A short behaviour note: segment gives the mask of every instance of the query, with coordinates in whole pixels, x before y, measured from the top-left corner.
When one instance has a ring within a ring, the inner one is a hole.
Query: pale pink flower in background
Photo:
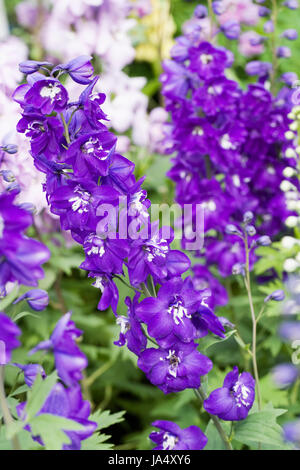
[[[254,55],[259,55],[263,53],[265,49],[263,45],[263,44],[256,45],[252,45],[250,41],[253,39],[256,39],[259,35],[254,31],[248,31],[241,34],[239,40],[239,45],[238,47],[241,54],[247,57],[250,57]]]
[[[235,20],[241,23],[249,25],[253,25],[257,24],[260,18],[258,13],[260,7],[251,0],[222,0],[222,2],[226,8],[226,10],[223,14],[218,17],[220,24],[223,24],[230,20]]]
[[[19,63],[27,59],[28,53],[28,49],[22,40],[14,36],[10,36],[4,41],[0,42],[0,87],[9,90],[13,90],[22,79],[22,75],[19,71]]]

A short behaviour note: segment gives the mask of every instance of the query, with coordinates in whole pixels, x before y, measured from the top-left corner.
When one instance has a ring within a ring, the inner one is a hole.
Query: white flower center
[[[3,236],[3,233],[5,225],[3,217],[0,214],[0,237],[2,240]]]
[[[48,86],[44,86],[40,91],[40,96],[43,98],[51,98],[49,99],[53,102],[56,98],[61,92],[61,90],[58,84],[52,85],[54,84],[49,84]]]
[[[225,150],[236,149],[236,145],[231,142],[230,137],[228,134],[224,134],[221,139],[220,144],[221,147]]]
[[[177,377],[177,370],[180,363],[181,362],[179,357],[177,357],[174,350],[169,350],[169,353],[166,359],[169,360],[169,368],[168,370],[169,374],[175,378]]]
[[[172,450],[174,449],[178,439],[177,438],[177,437],[167,432],[163,435],[163,449],[166,450]]]
[[[85,212],[89,212],[87,206],[89,205],[90,195],[88,192],[80,190],[80,188],[76,187],[74,191],[74,192],[80,194],[77,196],[75,196],[69,199],[69,202],[72,203],[72,208],[73,212],[77,212],[77,211],[81,214]]]
[[[250,389],[244,385],[244,384],[239,381],[237,381],[233,388],[235,401],[236,401],[237,407],[246,406],[250,406],[250,401],[249,403],[248,398],[250,393]]]
[[[118,316],[116,320],[117,325],[121,326],[120,327],[120,330],[122,334],[126,334],[126,333],[130,328],[130,324],[127,317],[123,316]]]
[[[200,57],[200,61],[201,61],[203,65],[207,65],[208,64],[213,60],[213,56],[209,54],[202,54]]]
[[[178,325],[181,323],[183,324],[184,317],[189,318],[192,316],[188,314],[187,310],[183,305],[183,301],[179,300],[172,305],[168,308],[168,314],[169,312],[172,316],[173,314],[173,319],[176,325]]]

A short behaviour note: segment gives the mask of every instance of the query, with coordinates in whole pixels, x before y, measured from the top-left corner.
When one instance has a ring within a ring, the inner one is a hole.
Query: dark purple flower
[[[202,19],[208,16],[208,12],[207,8],[203,5],[198,4],[194,11],[194,16],[197,18]]]
[[[160,429],[160,431],[152,432],[149,437],[157,446],[152,450],[201,450],[207,445],[207,438],[198,426],[191,426],[182,430],[176,423],[168,421],[156,421],[151,424],[153,426]]]
[[[111,157],[114,153],[116,141],[116,137],[106,130],[102,130],[81,136],[71,144],[67,152],[66,159],[66,163],[72,164],[75,175],[81,178],[88,177],[90,173],[98,174],[100,176],[106,176],[108,173],[109,167],[111,163]]]
[[[63,446],[63,450],[80,450],[81,446],[81,442],[91,436],[97,428],[97,423],[90,421],[89,418],[91,411],[91,406],[89,402],[84,400],[81,393],[80,387],[77,385],[69,389],[64,388],[63,384],[57,383],[51,391],[41,409],[37,414],[37,416],[44,414],[44,413],[67,418],[76,422],[82,425],[83,429],[79,431],[64,431],[70,440],[70,444],[66,444]],[[25,419],[27,415],[24,415],[26,403],[22,403],[17,406],[17,411],[20,418]],[[44,444],[39,436],[34,436],[33,439],[37,441],[42,445]],[[30,427],[26,426],[26,430],[31,431]]]
[[[153,276],[155,280],[159,281],[169,276],[178,276],[188,270],[190,265],[190,261],[184,253],[176,250],[170,250],[170,244],[173,240],[173,234],[172,230],[165,227],[159,230],[159,221],[148,226],[148,231],[151,231],[150,238],[144,237],[141,233],[141,238],[133,241],[131,244],[131,248],[128,259],[128,267],[129,277],[132,285],[137,285],[146,280],[149,274]],[[168,237],[164,232],[169,231]]]
[[[178,342],[168,349],[158,349],[150,348],[142,352],[138,360],[138,367],[143,370],[151,383],[161,389],[165,394],[182,391],[188,388],[199,388],[200,384],[200,377],[207,374],[213,367],[211,360],[197,351],[197,346],[195,343],[181,344]]]
[[[72,79],[76,82],[83,85],[90,84],[92,76],[94,72],[94,69],[91,63],[92,57],[84,55],[76,58],[65,64],[60,64],[54,68],[52,73],[59,71],[63,71],[69,74]]]
[[[116,238],[110,238],[105,236],[101,236],[91,232],[84,240],[83,245],[86,256],[86,260],[80,265],[80,268],[86,270],[95,272],[96,270],[106,274],[122,274],[123,270],[123,262],[128,255],[129,249],[128,241],[119,238],[118,234],[116,234]]]
[[[16,363],[14,365],[23,371],[24,375],[24,379],[27,386],[31,388],[33,385],[38,375],[41,375],[43,379],[46,378],[46,374],[42,366],[38,364],[33,364],[23,365]]]
[[[124,300],[128,308],[128,312],[127,317],[123,316],[117,316],[116,321],[120,328],[120,333],[119,340],[113,343],[120,347],[124,346],[127,342],[128,349],[138,356],[146,348],[147,344],[147,339],[141,327],[140,323],[137,319],[135,314],[135,310],[137,305],[140,294],[136,294],[133,301],[128,297]]]
[[[31,355],[42,350],[52,350],[54,355],[56,368],[59,376],[64,383],[69,386],[75,386],[82,378],[82,373],[81,371],[87,367],[87,357],[81,352],[76,343],[76,339],[82,335],[82,331],[77,329],[74,322],[71,319],[71,313],[67,313],[59,320],[49,340],[44,341],[38,344],[30,353]]]
[[[206,80],[214,77],[221,74],[227,66],[227,57],[224,51],[218,49],[213,46],[208,42],[202,42],[196,47],[192,47],[189,52],[190,56],[190,67],[191,71],[197,73],[199,77]]]
[[[27,292],[16,300],[14,303],[15,304],[19,303],[21,301],[26,300],[31,308],[36,311],[41,311],[45,309],[48,305],[49,301],[49,297],[47,292],[43,290],[39,289],[35,289]]]
[[[232,372],[228,373],[226,376],[222,387],[212,392],[209,397],[205,400],[203,406],[208,413],[215,415],[226,421],[237,421],[245,419],[253,405],[255,397],[255,381],[249,372],[244,372],[239,374],[238,368],[235,366]]]
[[[206,294],[203,299],[203,294],[194,290],[192,285],[189,279],[183,280],[179,278],[175,278],[162,285],[158,293],[157,298],[150,297],[143,300],[136,309],[136,315],[139,320],[147,324],[149,335],[155,338],[159,345],[166,348],[179,341],[187,343],[196,338],[196,330],[191,320],[192,314],[196,312],[204,305]]]
[[[65,108],[68,100],[68,94],[66,90],[63,86],[58,80],[50,79],[42,79],[35,82],[29,89],[26,93],[24,97],[24,101],[25,105],[30,106],[39,111],[43,114],[50,114],[54,111],[58,112],[62,112]]]
[[[22,119],[18,122],[17,129],[18,133],[24,133],[30,140],[32,153],[36,156],[43,153],[48,156],[57,158],[62,149],[60,145],[63,135],[63,127],[59,119],[55,117],[46,117],[40,114],[34,114],[23,115]]]
[[[116,285],[112,279],[107,275],[95,272],[89,273],[89,277],[95,278],[95,282],[92,285],[96,288],[100,288],[102,295],[97,308],[101,311],[108,309],[110,305],[116,316],[117,310],[119,295],[118,289]]]
[[[17,338],[21,335],[21,331],[13,321],[7,316],[3,313],[0,313],[0,365],[4,365],[10,362],[11,358],[11,354],[12,350],[17,348],[21,345]]]

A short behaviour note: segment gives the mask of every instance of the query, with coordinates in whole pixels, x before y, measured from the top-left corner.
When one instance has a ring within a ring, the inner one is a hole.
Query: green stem
[[[114,279],[115,278],[121,281],[124,285],[133,290],[136,292],[140,292],[141,293],[142,291],[132,286],[125,281],[122,277],[118,275],[114,275]]]
[[[252,321],[252,357],[253,369],[256,382],[257,395],[258,401],[258,408],[260,412],[262,408],[262,401],[260,388],[259,377],[257,362],[256,352],[257,338],[257,321],[254,309],[253,300],[251,290],[250,271],[249,254],[248,237],[246,233],[245,238],[246,264],[246,271],[244,280],[245,282],[245,286],[247,291],[250,308]]]
[[[233,448],[229,439],[224,430],[218,417],[215,416],[208,413],[216,428],[226,448],[226,450],[233,450]],[[198,389],[194,389],[194,391],[197,397],[201,402],[201,405],[206,398],[207,398],[205,393],[201,387]]]
[[[5,370],[4,366],[0,366],[0,406],[3,415],[4,421],[7,427],[8,427],[15,422],[14,421],[12,417],[7,403],[4,386],[4,370]],[[16,450],[21,450],[21,447],[18,439],[17,436],[13,436],[11,440],[13,449]]]
[[[60,113],[61,118],[64,128],[64,133],[66,140],[68,144],[69,146],[71,142],[69,131],[68,124],[67,124],[64,116],[63,113]]]
[[[271,19],[273,23],[274,30],[271,35],[271,48],[272,58],[273,68],[270,79],[271,79],[271,91],[274,95],[275,93],[275,88],[276,74],[278,66],[277,47],[277,23],[278,13],[277,2],[276,0],[272,0],[272,14]]]

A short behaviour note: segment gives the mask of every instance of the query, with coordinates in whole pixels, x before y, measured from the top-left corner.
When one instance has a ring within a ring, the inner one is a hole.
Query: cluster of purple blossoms
[[[288,102],[289,90],[285,89],[275,98],[265,85],[269,72],[256,83],[251,84],[245,91],[236,81],[228,78],[226,71],[233,63],[233,56],[230,51],[199,39],[199,35],[190,30],[185,35],[178,38],[171,52],[172,59],[164,62],[161,80],[166,109],[171,114],[171,122],[165,126],[165,147],[168,153],[174,155],[173,166],[167,175],[176,183],[176,200],[183,207],[187,204],[195,206],[191,227],[195,224],[197,205],[201,205],[204,211],[205,229],[205,249],[206,267],[202,268],[198,283],[210,284],[208,267],[216,265],[221,276],[230,276],[233,265],[242,261],[243,251],[241,243],[224,232],[228,224],[243,222],[244,212],[251,211],[256,214],[258,231],[273,236],[279,233],[286,218],[292,214],[286,206],[285,193],[278,189],[284,179],[283,171],[287,167],[296,168],[297,156],[294,143],[287,138],[290,122],[288,116],[290,109]],[[293,177],[290,182],[299,187],[297,178]],[[224,305],[224,295],[218,303]]]
[[[41,265],[49,260],[50,254],[48,248],[38,241],[29,238],[24,234],[28,228],[32,223],[32,215],[30,212],[31,206],[24,204],[18,205],[14,203],[19,191],[18,185],[11,183],[4,192],[0,195],[0,297],[6,296],[6,287],[8,283],[16,283],[31,286],[37,286],[39,281],[44,275]]]
[[[223,338],[225,330],[221,321],[215,316],[208,300],[211,296],[211,290],[195,288],[190,277],[182,279],[182,275],[190,268],[190,262],[186,255],[180,251],[171,249],[173,234],[169,227],[160,229],[158,222],[151,223],[149,210],[151,203],[142,187],[143,179],[137,181],[134,176],[134,164],[116,152],[116,139],[103,123],[107,118],[101,108],[106,96],[92,92],[98,78],[93,79],[89,58],[82,56],[68,63],[53,68],[48,64],[27,62],[20,65],[27,74],[27,83],[17,88],[13,98],[22,106],[22,118],[17,128],[30,139],[31,151],[35,166],[46,175],[44,188],[52,213],[59,215],[62,228],[70,231],[75,241],[82,245],[86,257],[81,266],[95,280],[93,285],[102,291],[98,309],[106,309],[111,306],[120,329],[120,338],[114,343],[119,346],[125,345],[138,356],[138,364],[150,381],[165,393],[177,392],[189,388],[198,388],[201,384],[201,378],[212,369],[212,361],[198,352],[196,340],[211,333]],[[80,354],[73,340],[78,334],[67,315],[58,325],[49,341],[41,343],[35,350],[53,349],[58,372],[65,384],[72,387],[81,378],[81,371],[86,365],[84,357]],[[132,302],[129,298],[125,302],[128,308],[127,316],[117,315],[118,291],[115,279],[123,276],[127,267],[130,284],[137,292]],[[77,101],[69,102],[68,92],[58,79],[61,74],[68,74],[77,82],[85,87]],[[142,323],[146,325],[149,333],[157,347],[149,348],[146,334]],[[141,302],[141,291],[146,297]]]
[[[91,412],[91,404],[83,399],[79,381],[83,378],[82,374],[82,370],[87,367],[87,359],[77,346],[76,339],[82,335],[82,331],[78,330],[71,318],[71,314],[67,312],[58,322],[49,340],[41,342],[29,353],[31,355],[42,350],[50,350],[54,355],[56,369],[61,382],[57,383],[50,392],[37,416],[45,413],[67,418],[76,422],[82,425],[82,430],[78,431],[68,431],[66,433],[70,440],[70,444],[64,445],[63,450],[80,450],[81,446],[81,442],[91,436],[97,427],[97,423],[89,420]],[[37,364],[30,364],[25,366],[18,364],[14,364],[24,372],[25,383],[31,388],[38,374],[44,379],[46,375],[42,367]],[[26,401],[17,406],[17,412],[20,419],[26,419]],[[43,442],[40,436],[32,436],[34,440],[43,446]],[[31,432],[30,425],[26,425],[25,429]]]

